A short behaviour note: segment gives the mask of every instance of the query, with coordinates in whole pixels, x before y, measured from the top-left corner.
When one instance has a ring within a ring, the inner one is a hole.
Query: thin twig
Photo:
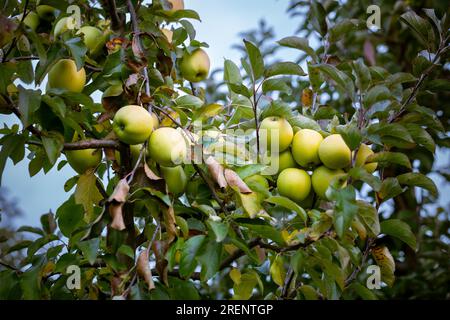
[[[11,52],[14,47],[15,47],[18,37],[16,36],[13,40],[10,46],[7,51],[4,55],[2,59],[2,62],[5,62],[7,57]],[[25,3],[24,7],[24,11],[22,15],[21,19],[19,23],[19,27],[21,26],[23,22],[27,15],[27,9],[29,2],[29,0],[26,0]]]

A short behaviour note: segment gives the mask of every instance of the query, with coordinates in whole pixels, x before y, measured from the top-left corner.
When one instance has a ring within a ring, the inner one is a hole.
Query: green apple
[[[32,11],[28,13],[24,19],[23,22],[27,27],[33,31],[36,31],[37,27],[38,27],[40,22],[39,15],[35,12]],[[23,14],[22,14],[18,16],[18,20],[21,21]]]
[[[319,149],[319,157],[324,165],[331,169],[339,169],[344,168],[349,166],[351,162],[351,151],[349,147],[348,147],[340,134],[332,134],[324,139],[320,144]]]
[[[85,71],[83,67],[78,71],[74,61],[70,59],[60,59],[57,63],[53,65],[48,74],[48,84],[49,88],[60,88],[65,89],[69,91],[76,92],[82,92],[86,82],[86,75]]]
[[[368,173],[372,173],[376,170],[377,166],[377,162],[365,164],[366,160],[370,155],[374,154],[373,150],[368,146],[365,144],[361,144],[356,155],[355,160],[355,166],[359,167],[362,166]]]
[[[55,38],[67,31],[70,30],[74,30],[76,27],[76,21],[74,17],[70,16],[68,17],[64,17],[57,21],[57,22],[54,28],[54,36]]]
[[[104,39],[103,34],[101,30],[95,27],[89,26],[84,26],[78,30],[76,34],[79,35],[83,34],[84,36],[84,43],[85,45],[88,49],[90,54],[93,55],[99,53],[104,45]]]
[[[293,137],[293,128],[286,119],[275,116],[264,118],[260,125],[259,131],[265,130],[266,135],[267,147],[268,151],[273,152],[272,148],[272,144],[278,144],[278,151],[280,153],[288,148],[292,141]],[[272,139],[277,139],[277,141],[272,141]],[[278,133],[278,139],[276,137]]]
[[[312,186],[316,194],[321,198],[326,199],[326,191],[332,182],[334,178],[338,178],[345,174],[344,170],[338,169],[334,170],[330,169],[325,166],[321,166],[314,170],[311,178],[312,182]]]
[[[142,149],[142,144],[137,144],[135,145],[130,145],[130,151],[132,163],[134,166],[139,158],[141,149]],[[115,157],[118,164],[121,164],[120,152],[117,150],[115,150]]]
[[[320,163],[319,155],[318,153],[319,147],[323,139],[322,135],[318,132],[314,130],[308,129],[300,129],[295,135],[292,142],[292,153],[295,160],[300,166],[307,168],[316,165]]]
[[[289,168],[282,171],[279,175],[277,181],[277,186],[279,194],[288,198],[294,201],[299,202],[307,198],[311,190],[311,179],[307,172],[301,169],[295,168]]]
[[[167,1],[171,4],[172,8],[172,9],[169,11],[174,12],[178,10],[184,10],[184,0],[169,0]]]
[[[210,61],[209,57],[206,52],[202,49],[199,48],[194,50],[191,54],[185,53],[181,59],[179,63],[179,68],[182,75],[187,81],[194,82],[198,82],[203,80],[207,78],[209,73],[210,67]]]
[[[294,159],[290,149],[288,149],[280,153],[275,153],[270,155],[270,165],[274,167],[278,167],[277,172],[278,173],[279,173],[285,169],[290,168],[296,168],[297,164]]]
[[[87,170],[92,168],[96,168],[100,163],[102,159],[102,153],[100,149],[84,149],[80,150],[76,150],[66,151],[65,152],[66,157],[69,164],[77,173],[82,174]]]
[[[113,121],[113,129],[119,140],[127,144],[134,145],[144,143],[150,136],[153,130],[153,119],[150,113],[143,107],[136,105],[130,105],[120,108],[115,115]]]
[[[167,167],[161,166],[161,172],[164,179],[167,185],[169,192],[176,196],[183,194],[186,188],[187,182],[187,177],[183,168],[181,165],[173,167]]]
[[[36,9],[36,11],[40,18],[47,21],[53,21],[59,13],[59,10],[51,6],[47,5],[40,5],[38,2]]]
[[[148,147],[149,145],[149,151],[150,157],[158,163],[163,166],[169,167],[173,167],[182,163],[185,158],[187,154],[187,143],[182,134],[177,130],[173,128],[169,127],[161,127],[156,129],[150,137]]]
[[[151,115],[153,120],[153,128],[155,131],[158,127],[159,129],[159,120],[158,116],[154,113],[152,111]]]

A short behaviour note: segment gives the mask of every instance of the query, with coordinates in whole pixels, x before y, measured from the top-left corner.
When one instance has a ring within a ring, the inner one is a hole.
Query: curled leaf
[[[247,194],[252,192],[252,191],[247,185],[239,176],[237,173],[230,169],[224,169],[224,174],[226,181],[230,187],[235,188],[233,187],[237,187],[241,193]]]
[[[148,286],[148,289],[151,290],[155,288],[154,282],[153,282],[151,270],[148,263],[149,259],[149,254],[147,250],[143,250],[140,254],[137,261],[137,271],[138,275],[144,279]]]
[[[161,180],[162,178],[157,175],[150,169],[146,163],[144,165],[144,170],[147,177],[151,180]]]
[[[210,173],[215,181],[217,182],[220,187],[220,188],[224,188],[227,186],[227,182],[224,175],[224,170],[223,166],[219,163],[211,156],[204,160],[206,164]]]
[[[122,210],[124,203],[120,203],[114,202],[109,205],[109,211],[112,218],[111,226],[112,228],[120,231],[126,229],[125,224],[124,222]]]
[[[174,240],[177,235],[176,221],[173,207],[171,206],[164,210],[164,220],[166,228],[168,235],[168,243],[170,243]]]
[[[110,197],[109,196],[108,202],[112,202],[114,201],[122,203],[124,203],[128,194],[130,188],[126,178],[124,178],[119,181]]]

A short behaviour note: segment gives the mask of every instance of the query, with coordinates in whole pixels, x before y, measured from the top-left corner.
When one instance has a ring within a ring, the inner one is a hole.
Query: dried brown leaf
[[[120,231],[126,229],[123,217],[123,213],[122,210],[124,203],[123,203],[114,202],[109,205],[109,212],[112,218],[111,227],[112,228]]]
[[[207,166],[209,171],[213,178],[221,188],[225,188],[228,185],[224,175],[224,169],[222,165],[217,162],[212,156],[211,156],[207,158],[205,162]]]
[[[113,192],[107,201],[111,202],[115,201],[120,203],[124,203],[129,192],[130,188],[126,178],[122,178],[116,186]]]
[[[171,206],[164,210],[164,219],[166,230],[168,234],[168,240],[167,238],[169,245],[174,240],[177,235],[176,221],[173,207]]]
[[[149,266],[149,254],[147,250],[143,250],[140,254],[137,261],[137,271],[138,275],[144,279],[148,286],[148,289],[151,290],[155,288],[154,282],[153,282],[151,270]]]
[[[144,166],[144,170],[147,177],[151,180],[161,180],[162,178],[155,174],[149,167],[145,162]]]
[[[226,180],[229,186],[233,188],[238,188],[238,190],[242,193],[247,194],[253,192],[239,176],[237,173],[230,169],[225,169],[224,174]]]

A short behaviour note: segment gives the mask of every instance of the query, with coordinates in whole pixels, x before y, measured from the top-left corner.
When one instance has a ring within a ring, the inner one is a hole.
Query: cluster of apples
[[[341,177],[352,164],[352,152],[340,134],[330,134],[324,138],[320,132],[310,129],[299,129],[294,135],[294,130],[286,119],[274,116],[266,118],[261,122],[260,129],[267,130],[267,145],[269,146],[273,143],[277,143],[279,147],[279,153],[270,155],[270,160],[278,163],[278,170],[277,187],[279,194],[305,206],[311,206],[315,194],[322,199],[327,199],[326,191],[334,179]],[[369,173],[373,173],[377,167],[377,163],[365,163],[368,156],[374,153],[369,146],[361,143],[355,158],[354,166],[363,166]],[[275,129],[278,133],[278,141],[271,141],[271,133]],[[312,172],[311,176],[308,172]]]

